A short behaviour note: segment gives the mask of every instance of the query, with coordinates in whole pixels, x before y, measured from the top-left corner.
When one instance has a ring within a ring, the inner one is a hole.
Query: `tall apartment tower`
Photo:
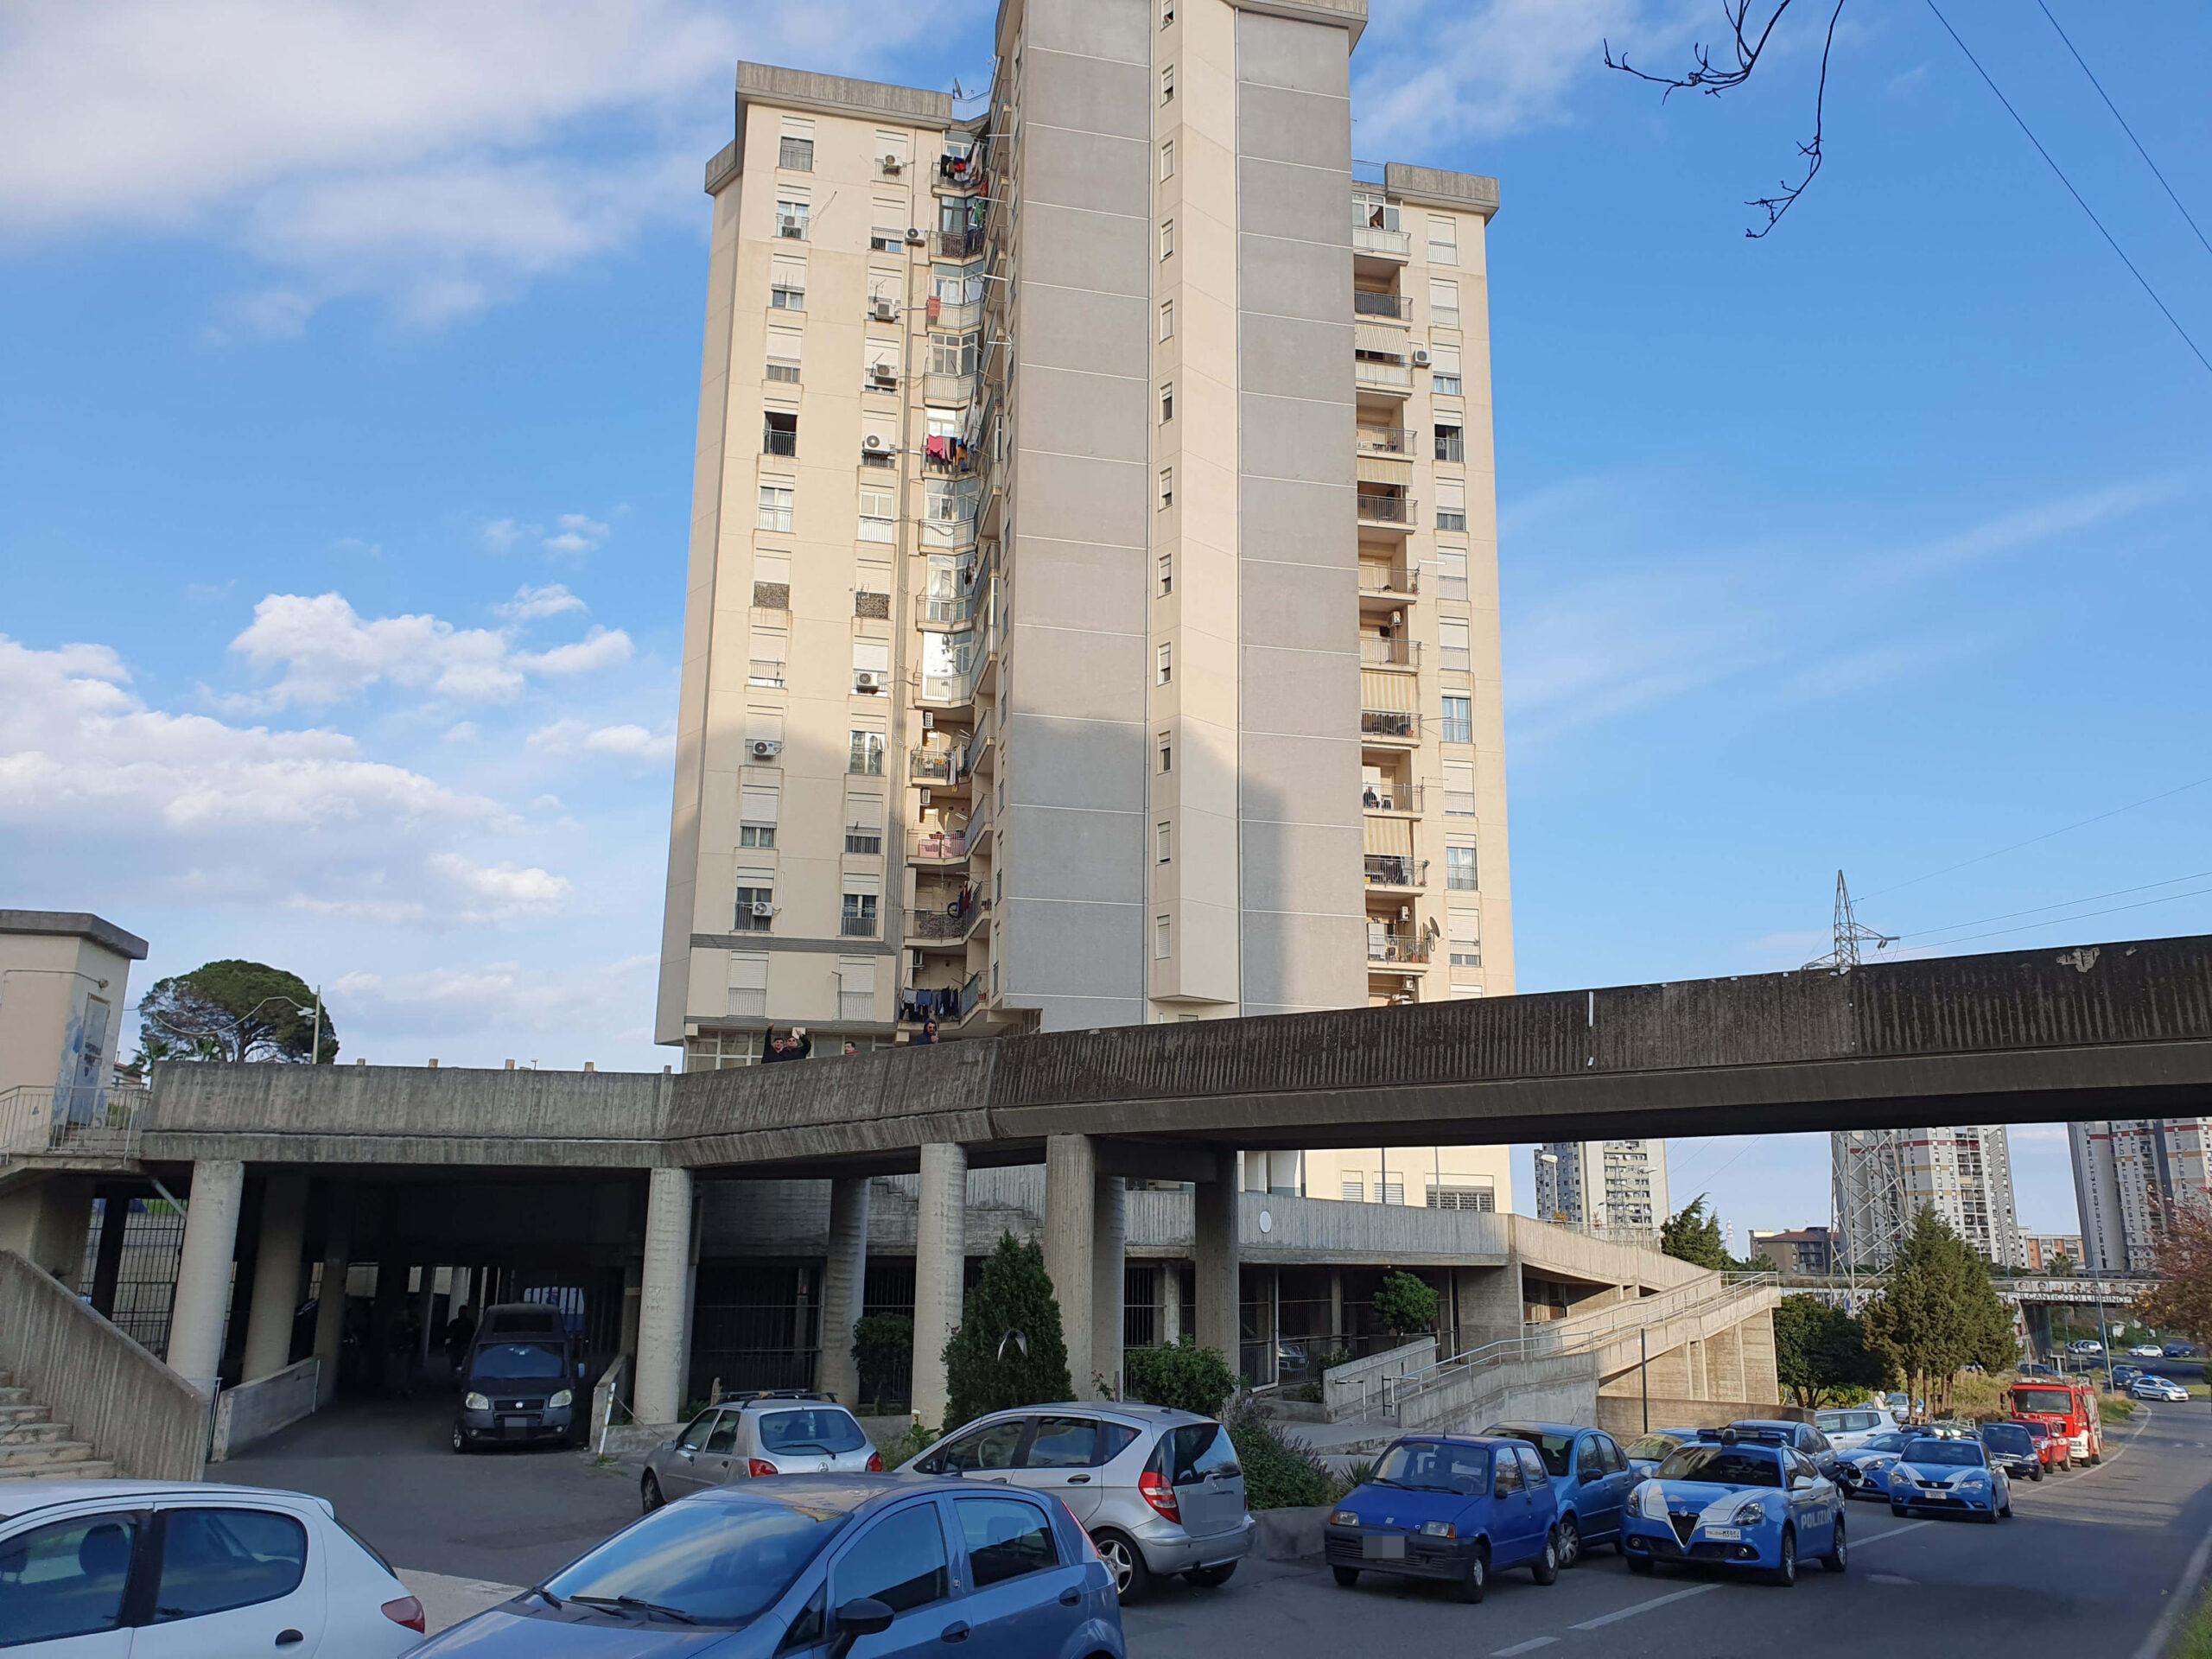
[[[1838,1268],[1849,1272],[1878,1271],[1888,1265],[1921,1208],[1931,1206],[1980,1255],[2002,1267],[2025,1267],[2025,1255],[2017,1219],[2006,1128],[2000,1124],[1838,1132],[1832,1134],[1832,1176]]]
[[[2177,1205],[2202,1201],[2212,1185],[2212,1118],[2086,1122],[2069,1124],[2069,1140],[2081,1223],[2083,1265],[2094,1273],[2143,1273],[2154,1268],[2157,1236],[2168,1213]]]
[[[1365,16],[1362,0],[1004,0],[988,108],[958,112],[944,93],[741,64],[735,141],[708,166],[714,226],[658,1040],[683,1046],[687,1069],[751,1061],[767,1028],[806,1025],[817,1045],[906,1041],[934,1020],[939,1038],[1264,1014],[1503,992],[1512,988],[1484,242],[1495,181],[1396,164],[1355,171],[1350,151],[1349,57]],[[1503,1149],[1417,1148],[1249,1159],[1247,1183],[1281,1190],[1508,1207]]]
[[[1535,1198],[1536,1217],[1601,1235],[1654,1235],[1670,1213],[1664,1140],[1637,1138],[1581,1142],[1562,1141],[1538,1145],[1535,1160]]]

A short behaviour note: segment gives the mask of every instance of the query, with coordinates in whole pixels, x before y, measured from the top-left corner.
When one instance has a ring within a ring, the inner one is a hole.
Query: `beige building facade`
[[[1332,0],[1005,0],[988,105],[957,111],[944,94],[742,64],[737,138],[708,168],[714,223],[658,1035],[695,1069],[758,1058],[766,1030],[807,1026],[817,1049],[941,1037],[1267,1014],[1509,992],[1512,988],[1484,247],[1496,183],[1473,175],[1352,163],[1348,68],[1364,8]],[[1510,1209],[1503,1148],[1252,1155],[1246,1185],[1323,1197]]]

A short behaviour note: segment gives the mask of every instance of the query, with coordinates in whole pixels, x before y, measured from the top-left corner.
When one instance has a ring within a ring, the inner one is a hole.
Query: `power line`
[[[2208,372],[2212,374],[2212,358],[2208,358],[2110,232],[1936,4],[1935,0],[1925,0],[1926,4],[2059,180]]]
[[[2212,253],[2212,245],[2154,161],[2044,0],[2037,0],[2039,7],[2134,147],[2208,253]]]
[[[1989,852],[1970,858],[1866,895],[1859,902],[1866,902],[2045,841],[2212,783],[2210,775]]]
[[[1914,931],[1894,938],[1899,939],[1924,938],[1930,934],[1950,932],[1961,929],[2059,909],[2069,909],[2075,906],[2178,884],[2186,881],[2212,879],[2211,870],[2051,904],[2027,908],[1948,925]]]
[[[2200,896],[2212,895],[2212,886],[2119,906],[2013,927],[1966,936],[1961,938],[1942,941],[1935,945],[1911,947],[1919,950],[1939,950],[1977,940],[2065,924]]]

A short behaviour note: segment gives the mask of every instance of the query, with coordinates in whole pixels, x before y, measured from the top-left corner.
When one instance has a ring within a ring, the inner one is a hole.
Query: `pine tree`
[[[985,1263],[977,1284],[966,1298],[961,1324],[944,1349],[950,1396],[945,1431],[994,1411],[1070,1399],[1073,1392],[1059,1310],[1038,1243],[1020,1243],[1007,1232]]]
[[[1881,1294],[1867,1306],[1863,1319],[1867,1344],[1904,1377],[1907,1389],[1937,1417],[1948,1413],[1956,1375],[1970,1363],[1993,1370],[2010,1365],[2018,1356],[2010,1315],[1991,1281],[1989,1268],[1930,1207],[1923,1207],[1888,1271]]]
[[[1718,1217],[1707,1211],[1707,1196],[1701,1193],[1662,1224],[1661,1239],[1662,1253],[1700,1267],[1723,1271],[1735,1268],[1739,1265],[1728,1255]]]

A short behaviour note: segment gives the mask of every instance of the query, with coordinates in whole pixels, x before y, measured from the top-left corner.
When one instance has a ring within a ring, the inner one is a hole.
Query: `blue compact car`
[[[1517,1439],[1535,1447],[1546,1467],[1559,1508],[1560,1566],[1564,1568],[1576,1565],[1586,1550],[1611,1541],[1618,1548],[1623,1513],[1629,1492],[1638,1478],[1624,1452],[1611,1436],[1596,1429],[1563,1424],[1518,1422],[1495,1424],[1483,1431],[1485,1437]]]
[[[1875,1434],[1853,1451],[1838,1454],[1836,1481],[1847,1497],[1886,1498],[1888,1492],[1888,1472],[1903,1450],[1916,1436],[1905,1431],[1890,1431]]]
[[[1651,1573],[1661,1562],[1700,1565],[1764,1576],[1786,1587],[1796,1584],[1801,1556],[1818,1558],[1828,1571],[1843,1572],[1848,1561],[1842,1492],[1804,1454],[1775,1437],[1758,1438],[1724,1428],[1708,1432],[1669,1455],[1654,1476],[1636,1486],[1626,1511],[1623,1545],[1631,1572]]]
[[[649,1513],[543,1582],[410,1651],[444,1659],[655,1659],[712,1651],[716,1659],[868,1659],[957,1649],[975,1659],[1127,1659],[1114,1580],[1065,1504],[1047,1495],[966,1481],[865,1475],[793,1476],[708,1489]]]
[[[1483,1437],[1424,1436],[1400,1439],[1385,1450],[1369,1481],[1349,1493],[1327,1519],[1324,1549],[1338,1586],[1351,1588],[1363,1573],[1435,1580],[1453,1585],[1467,1602],[1481,1602],[1494,1573],[1526,1565],[1538,1585],[1555,1583],[1559,1570],[1558,1510],[1552,1483],[1535,1450],[1522,1441]]]
[[[1969,1514],[1991,1523],[2012,1515],[2009,1476],[1979,1439],[1919,1437],[1908,1443],[1888,1473],[1891,1514],[1902,1517],[1916,1510]]]

